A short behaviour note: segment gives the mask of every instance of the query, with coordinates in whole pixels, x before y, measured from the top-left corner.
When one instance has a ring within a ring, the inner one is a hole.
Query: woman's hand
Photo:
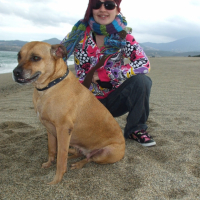
[[[93,83],[97,84],[99,84],[95,81],[100,80],[98,76],[98,72],[94,72],[93,79],[92,77],[92,82],[95,82]]]

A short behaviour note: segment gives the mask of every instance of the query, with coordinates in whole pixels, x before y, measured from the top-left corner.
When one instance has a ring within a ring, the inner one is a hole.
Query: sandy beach
[[[200,83],[200,58],[186,57],[161,57],[159,58],[150,58],[151,67],[151,71],[148,76],[152,79],[153,83],[150,101],[150,115],[148,121],[148,131],[153,137],[158,144],[154,147],[147,148],[131,140],[126,140],[126,148],[125,157],[120,161],[116,163],[107,165],[101,165],[94,163],[89,163],[79,170],[70,170],[69,165],[75,161],[73,160],[68,161],[68,172],[64,176],[61,183],[53,186],[46,185],[52,180],[56,171],[56,164],[47,169],[41,169],[42,163],[47,161],[48,154],[47,143],[47,136],[46,131],[39,121],[34,110],[32,100],[33,86],[20,86],[12,80],[12,73],[0,74],[0,199],[9,200],[46,199],[44,200],[63,199],[90,199],[98,200],[102,199],[125,200],[129,199],[146,200],[166,200],[170,199],[193,200],[200,199]],[[126,115],[116,118],[123,131],[125,125]],[[72,65],[69,69],[73,69]]]

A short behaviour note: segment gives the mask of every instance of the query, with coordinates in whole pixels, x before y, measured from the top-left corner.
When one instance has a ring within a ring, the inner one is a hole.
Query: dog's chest
[[[41,120],[44,118],[43,113],[44,113],[42,104],[37,102],[37,104],[35,106],[36,113],[38,118]]]
[[[46,118],[46,114],[48,111],[49,104],[46,100],[42,94],[41,96],[39,96],[35,99],[34,104],[35,110],[38,118],[41,120]]]
[[[40,114],[38,110],[37,113],[37,117],[40,118]]]
[[[54,134],[52,135],[56,136],[56,130],[55,126],[50,122],[53,121],[49,118],[48,107],[48,103],[43,101],[40,100],[42,99],[37,99],[37,101],[35,105],[35,108],[37,116],[41,122],[45,127],[49,133]]]
[[[37,115],[39,118],[39,119],[41,122],[45,127],[49,133],[50,133],[56,137],[57,136],[56,131],[56,129],[54,125],[51,121],[52,120],[50,120],[46,117],[41,114],[40,113],[38,110]]]

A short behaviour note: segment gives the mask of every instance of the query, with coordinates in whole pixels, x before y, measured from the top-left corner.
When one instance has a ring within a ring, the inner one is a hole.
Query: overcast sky
[[[39,40],[39,41],[52,38],[58,38],[60,41],[67,33],[71,31],[72,26],[80,19],[84,16],[89,0],[0,0],[0,40],[19,40],[28,41]],[[154,42],[158,43],[165,42],[169,42],[191,36],[200,36],[200,0],[140,0],[122,0],[121,9],[122,14],[126,17],[129,27],[132,27],[133,31],[132,33],[137,41],[141,43],[146,42]]]

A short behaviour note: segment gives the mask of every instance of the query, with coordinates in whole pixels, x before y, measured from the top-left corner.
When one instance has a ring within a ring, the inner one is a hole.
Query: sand
[[[200,58],[192,58],[164,57],[162,58],[150,58],[151,65],[152,69],[149,75],[152,79],[153,85],[150,100],[150,115],[148,120],[149,132],[158,144],[154,147],[147,148],[131,140],[126,140],[126,148],[125,157],[120,161],[114,164],[105,165],[101,165],[94,163],[89,163],[79,170],[70,170],[69,165],[75,161],[73,160],[68,161],[68,172],[64,176],[61,183],[53,186],[46,185],[52,180],[56,171],[56,165],[51,166],[49,169],[42,169],[41,164],[47,160],[47,135],[45,129],[39,121],[33,109],[32,98],[33,86],[21,86],[13,82],[11,74],[0,74],[0,199],[21,199],[82,199],[140,199],[138,200],[155,199],[161,200],[168,199],[185,199],[189,200],[200,199],[200,97]],[[116,118],[123,130],[125,125],[126,115]]]

